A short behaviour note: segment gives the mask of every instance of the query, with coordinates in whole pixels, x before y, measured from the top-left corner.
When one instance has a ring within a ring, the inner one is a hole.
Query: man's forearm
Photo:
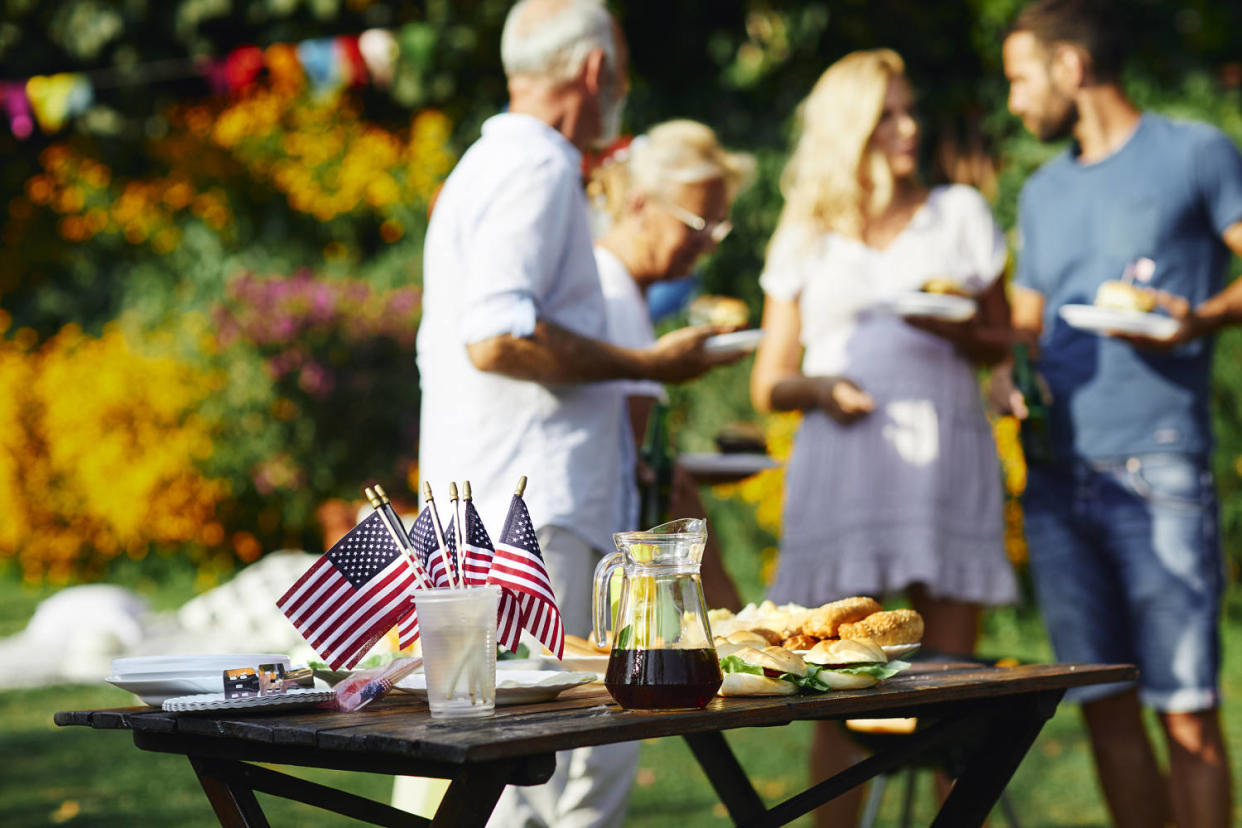
[[[1204,329],[1204,333],[1213,333],[1223,328],[1242,323],[1242,278],[1237,278],[1217,294],[1207,299],[1195,309],[1194,314]]]
[[[642,352],[615,346],[579,335],[553,323],[539,321],[530,337],[498,336],[467,346],[468,355],[476,368],[511,378],[551,385],[633,378],[646,376]]]

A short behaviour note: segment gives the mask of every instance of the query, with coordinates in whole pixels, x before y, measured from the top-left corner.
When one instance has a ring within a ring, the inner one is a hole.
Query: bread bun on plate
[[[806,666],[801,657],[778,646],[767,646],[762,649],[742,645],[728,656],[721,658],[721,667],[724,678],[718,693],[722,696],[754,696],[793,695],[800,691],[800,685],[781,676],[801,677],[806,674]]]
[[[873,613],[856,622],[839,624],[839,634],[842,639],[869,639],[882,646],[909,644],[915,644],[921,641],[924,631],[924,623],[920,613],[911,609],[899,609]]]
[[[1098,289],[1094,302],[1094,306],[1119,310],[1141,312],[1151,312],[1155,307],[1155,299],[1150,292],[1123,281],[1115,280],[1103,282]]]
[[[872,686],[881,679],[876,673],[845,669],[872,666],[882,667],[889,660],[880,646],[869,640],[839,639],[819,641],[805,656],[806,661],[824,668],[817,673],[817,677],[832,689],[860,689]]]
[[[934,277],[924,282],[921,288],[921,292],[940,295],[948,295],[971,298],[972,294],[967,288],[954,280],[947,277]]]
[[[688,320],[691,325],[719,325],[737,327],[745,326],[749,320],[749,309],[745,302],[737,298],[717,295],[703,295],[693,300],[687,308]]]

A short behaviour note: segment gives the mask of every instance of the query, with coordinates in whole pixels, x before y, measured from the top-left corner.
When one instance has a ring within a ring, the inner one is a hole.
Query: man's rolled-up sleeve
[[[569,212],[577,203],[573,187],[579,186],[550,163],[518,167],[508,172],[481,215],[472,235],[466,261],[464,312],[459,331],[464,345],[503,335],[526,337],[533,333],[543,297],[549,292],[562,257],[570,221]]]

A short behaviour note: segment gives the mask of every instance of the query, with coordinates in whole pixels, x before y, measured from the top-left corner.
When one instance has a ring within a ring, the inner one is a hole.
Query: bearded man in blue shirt
[[[1052,459],[1030,463],[1024,509],[1034,586],[1057,657],[1064,662],[1131,662],[1140,666],[1139,684],[1094,686],[1066,695],[1081,703],[1102,787],[1116,825],[1132,825],[1227,826],[1231,817],[1231,780],[1219,715],[1220,607],[1224,581],[1215,489],[1210,469],[1212,442],[1208,394],[1215,332],[1242,321],[1242,280],[1224,285],[1230,251],[1242,254],[1242,155],[1222,132],[1204,124],[1178,122],[1136,109],[1119,85],[1121,27],[1110,23],[1103,3],[1084,0],[1039,0],[1021,12],[1002,46],[1010,109],[1040,141],[1074,140],[1026,182],[1019,203],[1020,254],[1012,303],[1014,326],[1038,344],[1039,368],[1051,392]],[[1070,326],[1060,313],[1063,306],[1092,303],[1102,282],[1118,280],[1127,269],[1149,277],[1150,286],[1138,292],[1175,321],[1175,333],[1165,338],[1116,331],[1090,332]],[[1168,744],[1169,780],[1164,780],[1142,724],[1142,705],[1155,709]],[[1019,417],[1026,413],[1023,399],[1005,388],[1003,371],[997,381]]]

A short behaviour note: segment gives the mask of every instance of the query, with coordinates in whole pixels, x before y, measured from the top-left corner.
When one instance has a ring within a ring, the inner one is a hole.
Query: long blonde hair
[[[720,179],[724,181],[728,203],[732,203],[738,193],[753,178],[755,162],[750,154],[726,151],[710,127],[693,120],[679,119],[660,123],[638,137],[613,160],[607,161],[593,171],[587,189],[589,197],[615,222],[622,217],[631,193],[640,192],[669,197],[674,196],[677,186]]]
[[[797,111],[797,142],[781,177],[781,188],[785,201],[776,232],[794,227],[814,233],[831,231],[858,238],[861,234],[867,218],[883,212],[893,197],[893,178],[884,155],[868,146],[880,118],[890,78],[905,76],[904,62],[896,52],[887,48],[852,52],[839,60],[824,72]]]

